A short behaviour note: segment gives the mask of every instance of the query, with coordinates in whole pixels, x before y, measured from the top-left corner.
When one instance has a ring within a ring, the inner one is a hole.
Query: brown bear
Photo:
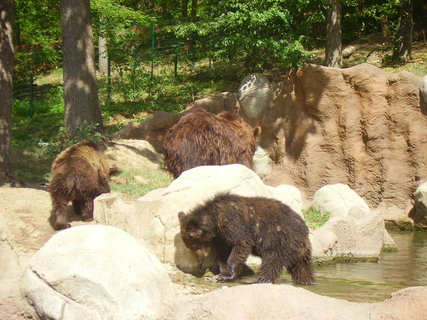
[[[234,280],[240,276],[246,260],[251,253],[262,258],[261,267],[257,283],[273,283],[285,267],[292,277],[295,284],[311,285],[315,284],[311,263],[311,247],[309,239],[309,230],[303,219],[288,206],[277,200],[260,197],[246,197],[224,193],[220,193],[211,200],[196,208],[186,215],[182,212],[178,213],[182,239],[185,245],[196,254],[197,259],[200,264],[213,248],[218,256],[220,273],[217,279],[220,283]]]
[[[93,200],[101,194],[110,192],[109,179],[112,172],[117,170],[115,168],[110,169],[102,152],[103,146],[90,142],[85,141],[74,145],[61,152],[54,161],[51,168],[51,180],[49,188],[52,204],[51,218],[53,225],[56,230],[67,228],[70,226],[67,218],[67,205],[71,200],[75,213],[81,215],[83,221],[89,221],[93,219]]]
[[[251,168],[253,164],[253,157],[255,150],[256,138],[260,133],[260,127],[253,128],[243,120],[243,118],[236,112],[224,111],[217,115],[208,112],[203,109],[196,109],[183,117],[167,131],[163,140],[163,146],[166,166],[176,179],[184,171],[198,166],[207,165],[221,165],[239,163]]]

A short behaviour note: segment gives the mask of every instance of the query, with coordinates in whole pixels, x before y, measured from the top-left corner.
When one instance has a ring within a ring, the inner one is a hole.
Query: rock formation
[[[276,96],[273,107],[263,120],[263,138],[260,144],[267,150],[278,165],[267,178],[267,182],[275,184],[288,183],[297,186],[310,199],[316,190],[325,185],[339,183],[347,184],[369,203],[370,208],[382,206],[390,210],[397,210],[407,213],[411,205],[412,194],[423,179],[427,179],[427,112],[422,106],[419,91],[420,77],[407,72],[388,74],[375,66],[363,64],[347,69],[328,68],[315,65],[308,65],[291,74]]]
[[[273,185],[290,184],[299,188],[310,201],[315,191],[325,185],[340,183],[348,185],[367,201],[371,208],[381,208],[386,218],[394,213],[407,215],[412,207],[412,194],[427,176],[427,103],[421,97],[425,90],[425,79],[408,72],[389,74],[374,66],[367,64],[362,64],[348,69],[329,68],[317,65],[307,65],[292,73],[277,91],[271,103],[263,103],[264,112],[256,113],[252,103],[245,112],[245,101],[241,102],[242,114],[261,115],[259,119],[248,118],[250,123],[261,124],[263,129],[258,150],[254,157],[259,159],[255,164],[255,169],[266,182]],[[145,123],[131,124],[116,133],[115,137],[149,140],[160,153],[158,144],[167,128],[175,123],[189,108],[183,113],[176,115],[161,112]],[[218,97],[206,98],[194,105],[215,112],[232,108],[233,100],[224,94]]]

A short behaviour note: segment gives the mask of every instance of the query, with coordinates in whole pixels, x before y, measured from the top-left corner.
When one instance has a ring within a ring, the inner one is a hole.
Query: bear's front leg
[[[251,252],[251,245],[238,245],[233,248],[229,257],[227,261],[227,268],[222,268],[220,275],[216,278],[218,282],[229,282],[234,280],[240,276],[242,272],[245,262]]]

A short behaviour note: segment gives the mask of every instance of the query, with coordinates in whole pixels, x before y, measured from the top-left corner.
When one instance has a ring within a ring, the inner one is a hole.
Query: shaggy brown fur
[[[49,188],[52,204],[51,218],[55,229],[63,229],[69,227],[67,216],[67,206],[70,200],[72,202],[75,213],[81,215],[83,221],[89,221],[93,219],[93,200],[101,194],[110,192],[109,182],[110,174],[114,169],[110,169],[100,149],[96,144],[89,142],[81,142],[66,149],[56,157],[51,168],[51,180]]]
[[[208,254],[211,248],[215,249],[218,255],[220,266],[220,274],[217,280],[221,282],[232,281],[240,276],[245,262],[250,253],[262,258],[261,270],[257,282],[262,283],[266,282],[274,283],[284,267],[288,270],[296,284],[310,285],[315,284],[311,263],[311,246],[308,236],[310,231],[302,218],[288,206],[277,200],[259,197],[246,197],[228,194],[219,194],[215,198],[196,208],[186,215],[182,212],[179,213],[181,236],[185,245],[195,253],[200,264]]]
[[[196,110],[182,117],[178,123],[177,123],[168,130],[163,140],[164,155],[167,168],[176,178],[184,171],[198,166],[207,165],[221,165],[239,163],[251,168],[253,164],[253,155],[255,151],[256,138],[260,133],[260,127],[253,128],[243,120],[239,114],[234,112],[224,111],[217,116],[202,109],[196,109]]]

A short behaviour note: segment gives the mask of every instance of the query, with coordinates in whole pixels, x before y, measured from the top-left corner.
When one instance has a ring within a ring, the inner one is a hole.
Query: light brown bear
[[[53,225],[56,230],[63,229],[70,227],[67,216],[67,206],[70,200],[76,214],[81,215],[83,221],[91,221],[93,218],[93,200],[101,194],[110,192],[109,182],[111,173],[118,170],[114,168],[111,170],[101,150],[101,146],[94,143],[85,141],[74,145],[61,152],[54,161],[51,168],[51,181],[49,185],[49,190],[52,203],[51,219]]]

